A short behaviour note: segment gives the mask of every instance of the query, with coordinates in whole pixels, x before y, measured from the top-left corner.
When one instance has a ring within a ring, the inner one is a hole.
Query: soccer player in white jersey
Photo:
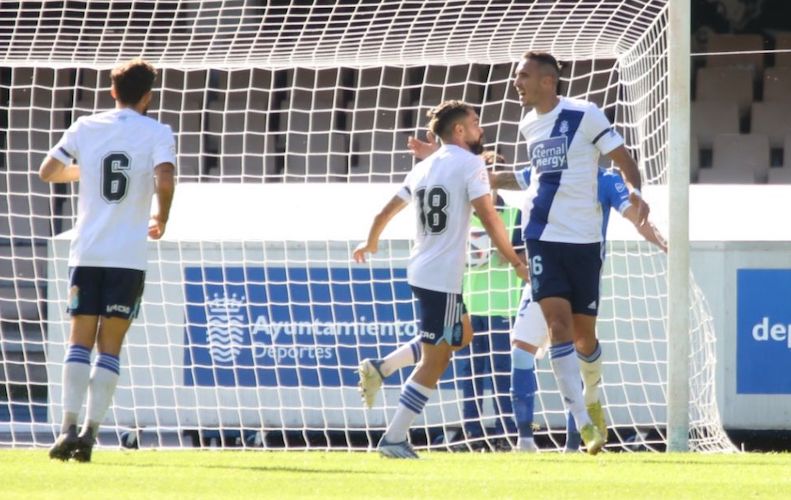
[[[38,174],[46,182],[58,183],[79,181],[78,214],[69,256],[69,278],[68,311],[71,316],[71,330],[63,371],[63,416],[61,433],[48,453],[51,458],[89,462],[98,428],[110,404],[120,373],[120,352],[126,332],[138,312],[144,286],[147,251],[146,235],[157,240],[164,234],[174,193],[175,145],[171,128],[145,116],[152,97],[152,86],[157,74],[153,66],[138,58],[114,68],[111,74],[111,93],[116,103],[115,109],[79,119],[67,130],[42,163]],[[78,436],[77,420],[87,393],[87,403],[84,423]],[[157,195],[158,213],[150,215],[153,193]],[[91,352],[95,344],[99,353],[91,370]]]
[[[365,262],[365,254],[377,252],[380,235],[392,217],[414,200],[417,209],[416,236],[407,271],[407,279],[420,305],[419,325],[422,342],[422,361],[404,385],[397,410],[377,448],[383,456],[394,458],[418,458],[407,439],[409,427],[425,406],[450,360],[452,352],[468,344],[472,336],[472,328],[462,300],[462,287],[471,213],[473,207],[496,247],[523,280],[528,278],[528,271],[512,247],[509,237],[492,203],[489,182],[483,160],[476,155],[482,151],[482,133],[477,114],[471,106],[459,101],[445,101],[429,112],[429,128],[444,144],[437,152],[414,166],[398,192],[374,219],[366,242],[361,243],[352,254],[356,262]]]
[[[595,336],[595,325],[599,302],[599,285],[601,266],[601,210],[597,197],[598,158],[601,153],[607,155],[623,172],[630,193],[629,200],[637,209],[639,226],[644,224],[649,210],[640,193],[641,179],[637,165],[625,148],[623,140],[600,109],[593,102],[557,96],[560,69],[556,59],[547,52],[527,52],[517,66],[513,84],[524,107],[531,109],[518,125],[525,141],[532,170],[524,210],[523,227],[529,257],[533,298],[540,306],[549,329],[551,366],[567,409],[573,415],[589,453],[596,454],[604,446],[606,429],[600,402],[586,406],[582,391],[581,369],[586,383],[593,384],[600,375],[600,348]]]

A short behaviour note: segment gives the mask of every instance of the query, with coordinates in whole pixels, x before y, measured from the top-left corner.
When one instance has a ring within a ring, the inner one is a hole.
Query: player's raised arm
[[[390,200],[374,218],[373,222],[370,228],[367,240],[359,244],[353,252],[353,257],[356,263],[365,263],[365,253],[376,253],[378,250],[379,237],[391,219],[409,203],[400,196],[396,195]]]
[[[529,273],[527,267],[512,246],[511,241],[503,223],[496,211],[489,194],[479,197],[471,201],[477,215],[490,237],[493,243],[504,259],[510,263],[519,277],[525,281],[529,281]]]
[[[427,134],[427,141],[422,141],[413,136],[409,136],[407,142],[407,147],[416,159],[421,160],[425,159],[439,149],[439,145],[437,142],[436,137],[430,130]]]

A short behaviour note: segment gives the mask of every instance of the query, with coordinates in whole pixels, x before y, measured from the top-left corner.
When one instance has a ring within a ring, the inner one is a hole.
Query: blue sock
[[[581,437],[575,423],[573,416],[570,412],[567,412],[567,435],[565,449],[569,451],[575,451],[579,450],[581,443]]]
[[[528,438],[533,436],[534,398],[537,387],[535,375],[533,354],[514,346],[511,352],[512,362],[511,399],[519,437]]]

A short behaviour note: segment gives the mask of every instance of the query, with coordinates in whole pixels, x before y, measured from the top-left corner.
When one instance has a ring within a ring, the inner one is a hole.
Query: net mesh
[[[123,435],[140,436],[146,446],[209,444],[256,446],[365,447],[374,444],[393,412],[407,370],[389,378],[373,411],[364,411],[356,391],[356,364],[365,357],[381,357],[414,336],[414,303],[405,279],[408,235],[388,239],[370,266],[351,265],[349,255],[359,237],[339,215],[360,210],[354,201],[378,195],[371,208],[384,201],[414,163],[405,145],[408,135],[422,135],[426,111],[444,99],[462,99],[477,105],[488,143],[517,167],[527,163],[517,128],[522,112],[509,81],[515,63],[526,50],[549,50],[565,62],[560,93],[596,101],[622,132],[648,183],[665,182],[667,153],[667,8],[664,0],[572,1],[315,2],[310,8],[295,2],[4,2],[0,8],[0,226],[0,292],[1,320],[0,443],[10,445],[50,444],[60,417],[60,379],[69,319],[65,316],[68,233],[75,220],[77,185],[44,185],[34,172],[49,149],[76,118],[111,107],[109,70],[116,62],[141,55],[161,68],[150,115],[173,127],[178,149],[177,217],[198,219],[191,229],[174,226],[165,242],[152,243],[143,311],[126,340],[121,381],[100,442],[113,444]],[[604,405],[615,436],[610,447],[630,450],[663,448],[666,417],[666,265],[664,255],[643,243],[613,241],[605,267],[599,333],[604,351]],[[513,435],[507,407],[507,333],[493,332],[488,350],[458,356],[412,437],[419,445],[445,447],[455,434],[463,448]],[[693,449],[732,449],[719,423],[714,390],[714,335],[705,299],[696,287],[692,290],[691,431]],[[565,420],[548,363],[539,361],[538,437],[560,447]],[[305,217],[293,210],[293,200],[320,204],[330,215]],[[292,203],[287,220],[270,233],[266,214]],[[264,228],[253,239],[243,227],[254,222]],[[458,434],[477,423],[486,436]]]

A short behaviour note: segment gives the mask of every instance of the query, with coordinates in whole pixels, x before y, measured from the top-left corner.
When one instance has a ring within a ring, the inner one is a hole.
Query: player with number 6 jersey
[[[601,350],[594,333],[599,301],[599,285],[602,261],[601,208],[597,200],[599,154],[606,154],[624,173],[630,201],[637,209],[639,226],[645,224],[649,210],[640,193],[641,178],[636,163],[624,147],[623,140],[600,109],[593,103],[556,95],[561,68],[553,55],[542,52],[527,52],[517,66],[513,83],[523,106],[531,108],[520,122],[519,129],[524,138],[532,170],[525,203],[523,224],[530,264],[533,299],[539,304],[549,329],[551,365],[566,407],[580,427],[580,433],[589,453],[596,454],[605,445],[606,427],[599,401],[586,405],[583,397],[578,356],[588,385],[600,376]]]
[[[474,208],[495,246],[523,279],[528,278],[528,271],[511,244],[510,239],[491,199],[489,182],[483,161],[476,155],[482,151],[482,134],[477,114],[471,106],[459,101],[445,101],[429,112],[429,128],[444,144],[438,151],[415,166],[397,193],[376,217],[370,229],[367,241],[360,244],[353,253],[356,262],[365,262],[366,254],[377,252],[379,236],[391,219],[413,200],[416,207],[416,236],[407,271],[407,278],[420,307],[419,327],[422,343],[422,362],[404,384],[397,410],[377,448],[383,456],[394,458],[418,458],[407,439],[408,430],[415,418],[420,414],[436,388],[438,380],[449,364],[452,352],[468,345],[472,337],[472,328],[462,298],[462,285],[472,209]]]
[[[68,310],[71,316],[71,331],[63,372],[63,416],[61,433],[50,451],[50,458],[89,462],[99,426],[110,404],[120,373],[120,355],[123,339],[138,311],[144,286],[148,236],[157,240],[164,234],[174,190],[175,142],[170,128],[144,115],[151,100],[156,70],[144,60],[136,59],[116,67],[111,74],[111,93],[116,102],[115,109],[79,119],[69,128],[42,163],[38,173],[45,182],[59,183],[79,181],[78,214],[70,248]],[[87,401],[84,424],[78,436],[76,422],[87,393]],[[158,212],[151,216],[151,205],[154,192],[158,201]],[[95,344],[99,353],[91,370],[91,354]]]

